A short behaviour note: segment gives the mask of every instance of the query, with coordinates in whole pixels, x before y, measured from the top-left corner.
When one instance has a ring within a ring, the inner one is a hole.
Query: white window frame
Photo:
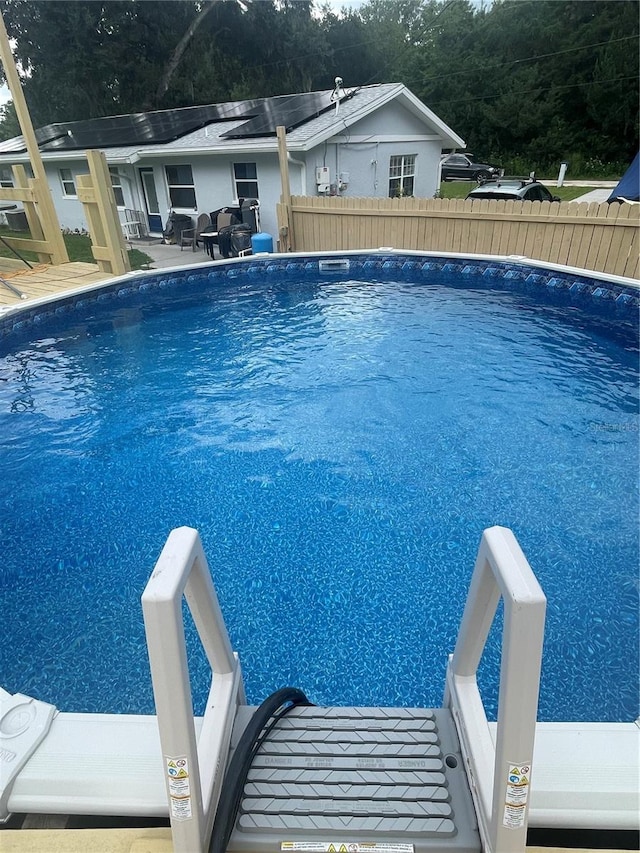
[[[413,196],[415,188],[416,164],[417,154],[403,154],[401,155],[391,155],[389,163],[389,198]],[[405,181],[411,180],[411,192],[405,192]],[[398,186],[392,190],[392,182],[400,181]]]
[[[193,175],[193,170],[191,164],[185,163],[180,164],[165,164],[164,169],[165,177],[170,204],[171,209],[176,210],[197,210],[197,203],[195,185]],[[178,190],[191,190],[193,194],[193,205],[181,205],[175,204],[171,194],[173,189]],[[188,169],[191,176],[191,183],[172,183],[169,176],[169,169]]]
[[[118,168],[114,166],[109,166],[109,172],[111,180],[111,185],[113,190],[117,208],[124,209],[126,206],[124,197],[124,193],[121,176],[119,173]]]
[[[233,178],[235,198],[252,198],[259,199],[258,190],[258,184],[257,163],[245,161],[232,163]],[[238,177],[237,172],[237,167],[252,167],[256,177]],[[239,187],[242,184],[251,184],[255,186],[255,192],[240,192]]]
[[[58,171],[61,183],[63,195],[66,198],[77,198],[77,193],[74,176],[72,170],[68,168],[60,168]]]

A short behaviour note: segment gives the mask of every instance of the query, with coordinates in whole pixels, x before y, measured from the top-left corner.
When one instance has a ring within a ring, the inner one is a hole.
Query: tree
[[[165,0],[161,3],[81,0],[49,0],[45,3],[28,0],[6,0],[0,5],[10,37],[14,39],[16,60],[23,72],[24,89],[35,124],[39,125],[141,110],[145,106],[154,108],[188,104],[192,80],[198,78],[198,60],[194,51],[187,50],[206,16],[215,7],[226,7],[223,12],[237,3],[199,3],[188,0]],[[197,54],[207,62],[207,39],[202,39]]]
[[[15,42],[14,53],[18,67],[22,70],[25,95],[35,124],[40,125],[55,121],[109,115],[118,99],[117,81],[122,72],[118,52],[110,49],[116,41],[114,34],[126,28],[120,23],[112,24],[117,15],[127,17],[129,4],[116,2],[107,4],[109,19],[105,14],[105,5],[84,0],[74,3],[53,0],[47,3],[32,3],[21,0],[8,0],[1,7],[9,35]]]
[[[604,161],[629,161],[638,144],[638,26],[637,3],[626,0],[563,0],[497,0],[489,7],[473,6],[465,0],[450,2],[420,2],[413,31],[420,34],[415,46],[405,46],[405,83],[429,106],[468,142],[469,147],[486,158],[517,159],[537,167],[550,168],[566,157],[584,162],[590,155]],[[384,0],[372,0],[371,6],[379,10]],[[392,15],[388,26],[396,25]]]
[[[0,141],[7,140],[17,136],[21,135],[21,130],[13,101],[9,101],[0,108]]]
[[[483,158],[524,163],[532,168],[550,168],[566,157],[575,162],[630,161],[638,146],[638,36],[637,0],[495,0],[491,5],[465,0],[369,0],[356,10],[338,13],[326,5],[315,10],[310,0],[164,0],[160,4],[135,0],[0,0],[0,5],[21,71],[25,93],[35,125],[156,109],[265,97],[333,87],[335,76],[342,77],[346,87],[382,82],[403,82]]]
[[[151,109],[157,104],[161,102],[163,97],[169,88],[170,82],[178,67],[186,49],[205,18],[213,8],[213,4],[212,0],[207,0],[202,5],[173,51],[162,75],[156,91],[154,101],[147,109]]]

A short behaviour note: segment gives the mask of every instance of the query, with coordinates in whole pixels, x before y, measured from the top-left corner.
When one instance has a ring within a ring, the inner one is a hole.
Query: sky
[[[353,9],[357,8],[363,4],[364,0],[329,0],[329,4],[335,11],[339,11],[345,7],[348,9]]]

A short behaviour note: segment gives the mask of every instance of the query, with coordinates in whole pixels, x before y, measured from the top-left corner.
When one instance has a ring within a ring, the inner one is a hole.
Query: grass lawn
[[[96,263],[91,251],[91,243],[89,237],[85,235],[72,233],[62,235],[65,243],[70,262]],[[130,249],[128,253],[132,270],[140,269],[146,264],[151,263],[152,259],[142,251],[135,249]],[[31,236],[28,232],[17,232],[0,226],[0,236],[7,237],[26,238]],[[21,256],[30,262],[38,263],[37,255],[31,251],[19,250]],[[15,254],[6,246],[0,243],[0,257],[16,258]]]
[[[478,186],[475,182],[467,181],[449,181],[441,183],[440,191],[443,198],[465,198],[471,190]],[[593,187],[564,186],[559,188],[555,187],[548,188],[552,194],[560,197],[562,201],[569,201],[574,199],[591,191]]]

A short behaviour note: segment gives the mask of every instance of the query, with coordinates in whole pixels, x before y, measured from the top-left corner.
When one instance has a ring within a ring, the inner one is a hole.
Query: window
[[[118,207],[125,207],[124,195],[122,186],[121,177],[118,171],[117,167],[109,167],[109,171],[111,179],[111,183],[114,193],[117,208]]]
[[[235,198],[259,198],[258,193],[257,168],[255,163],[233,163],[234,174],[235,194]]]
[[[413,196],[416,155],[395,155],[390,157],[389,184],[389,197],[402,197]]]
[[[10,167],[2,167],[0,170],[0,187],[7,188],[12,188],[14,185],[13,180],[12,171]]]
[[[191,165],[175,165],[173,166],[166,166],[165,170],[169,193],[171,208],[177,208],[196,209],[196,197]]]
[[[68,197],[77,197],[76,187],[71,169],[60,169],[59,174],[63,191],[63,196]]]
[[[465,156],[460,154],[453,154],[446,157],[442,160],[443,165],[452,166],[462,166],[464,167],[469,166],[471,161]]]
[[[537,186],[534,186],[527,190],[524,195],[524,199],[532,201],[551,201],[552,197],[545,187],[541,185]]]

